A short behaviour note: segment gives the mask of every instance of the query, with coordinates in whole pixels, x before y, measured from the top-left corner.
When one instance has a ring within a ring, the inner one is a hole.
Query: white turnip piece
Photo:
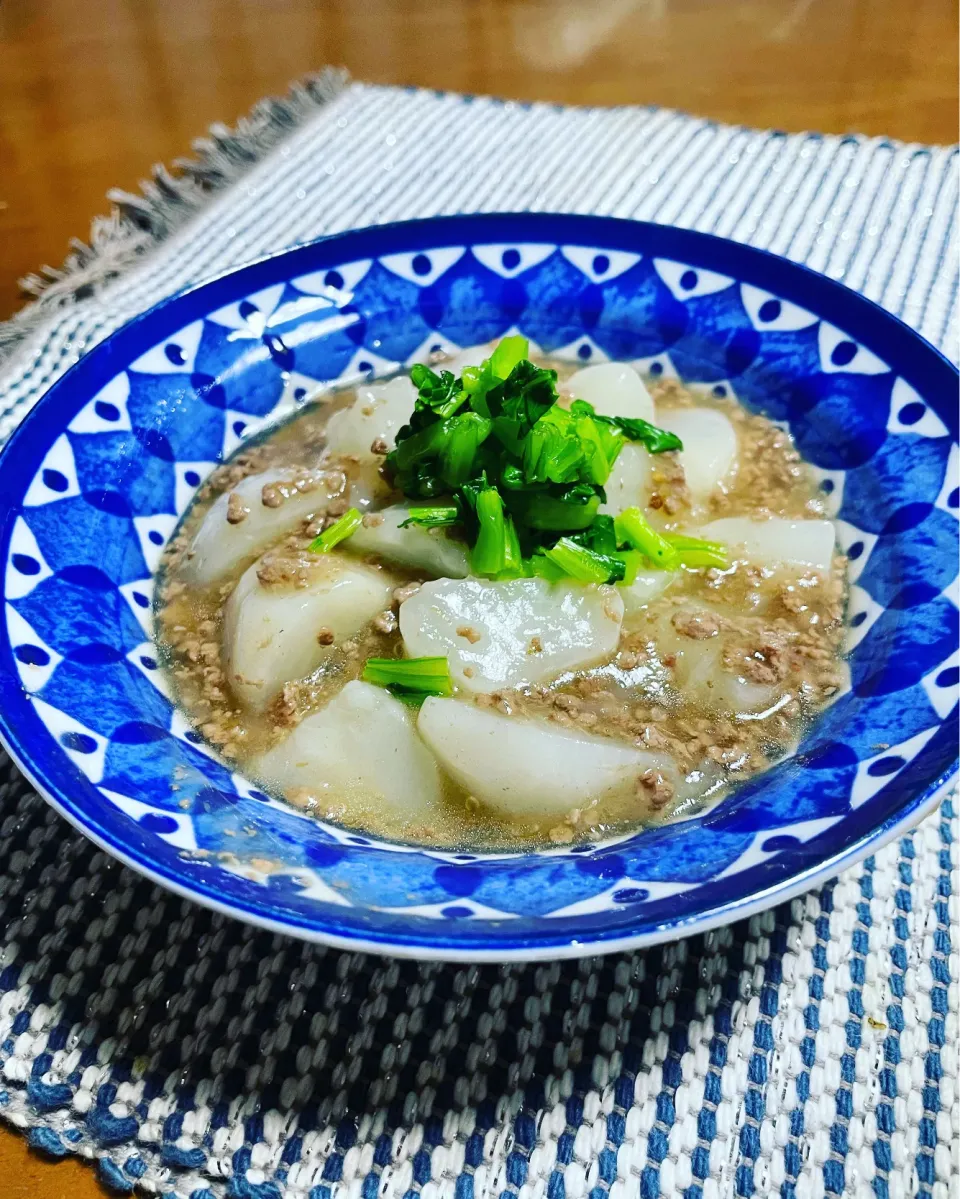
[[[380,612],[389,607],[396,580],[387,573],[335,554],[321,555],[304,553],[289,560],[270,553],[250,567],[241,577],[224,608],[224,657],[232,690],[244,704],[255,709],[265,707],[286,682],[309,675],[342,642],[357,633]],[[285,572],[299,577],[283,579]]]
[[[648,451],[640,444],[629,442],[622,447],[612,468],[611,473],[604,487],[607,499],[600,507],[600,513],[617,516],[626,509],[635,506],[646,510],[652,488],[652,459]]]
[[[636,370],[627,364],[610,362],[589,366],[580,370],[560,385],[560,389],[574,398],[582,399],[592,405],[598,414],[613,417],[624,417],[654,422],[654,403],[646,387]]]
[[[455,684],[472,692],[486,692],[548,681],[563,672],[581,669],[610,659],[616,651],[623,613],[623,601],[613,587],[555,584],[536,578],[494,582],[471,578],[460,581],[442,580],[428,582],[400,608],[400,629],[409,657],[446,655]]]
[[[414,407],[416,388],[407,376],[399,376],[386,383],[358,387],[356,400],[349,407],[331,414],[327,426],[327,445],[330,451],[339,454],[354,454],[364,458],[375,456],[371,448],[375,443],[381,443],[384,452],[394,449],[396,432],[408,422]]]
[[[465,544],[453,538],[443,529],[430,530],[411,525],[401,529],[400,525],[409,517],[410,509],[405,505],[395,505],[370,515],[365,523],[342,545],[353,552],[378,556],[388,561],[437,576],[452,578],[463,578],[469,573],[470,567]]]
[[[707,407],[658,411],[654,424],[676,434],[682,441],[683,449],[677,454],[684,471],[685,481],[695,504],[701,504],[723,483],[730,480],[735,473],[738,447],[735,429],[729,419],[721,412]]]
[[[339,495],[346,482],[339,471],[288,470],[273,470],[246,477],[228,492],[221,494],[206,512],[189,546],[182,569],[182,577],[188,583],[205,586],[230,573],[296,528],[305,520],[324,509],[334,496]]]
[[[322,803],[325,797],[337,802],[347,800],[391,808],[395,818],[407,822],[429,818],[441,801],[441,779],[436,763],[416,733],[412,711],[385,690],[360,681],[350,681],[324,709],[306,718],[280,743],[251,764],[252,773],[273,788],[285,793],[302,789]]]
[[[669,756],[640,750],[606,738],[559,729],[544,722],[501,715],[464,702],[430,697],[422,704],[417,729],[446,772],[470,794],[505,815],[520,818],[553,818],[597,800],[644,793],[639,779],[647,770],[660,771],[673,787],[680,783],[676,768]]]
[[[716,520],[702,527],[698,535],[709,540],[722,541],[728,545],[732,559],[744,559],[757,565],[774,568],[799,566],[825,572],[831,567],[835,544],[835,528],[832,522],[825,520],[791,520],[775,517],[760,519],[741,517],[730,517]]]
[[[666,590],[678,577],[676,573],[670,571],[651,570],[639,572],[631,584],[621,583],[617,584],[617,593],[623,598],[625,618],[647,606]]]
[[[660,659],[672,658],[675,685],[685,700],[699,702],[708,707],[737,712],[753,712],[767,708],[775,701],[778,691],[777,686],[754,682],[739,673],[724,666],[724,652],[731,644],[731,633],[727,630],[722,616],[702,605],[690,605],[661,615],[652,627],[653,642]],[[694,635],[688,635],[678,630],[686,628],[693,630]]]

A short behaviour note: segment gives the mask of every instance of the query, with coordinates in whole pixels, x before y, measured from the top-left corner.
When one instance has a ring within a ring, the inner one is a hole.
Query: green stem
[[[350,536],[361,526],[363,519],[362,514],[355,508],[351,508],[332,525],[315,538],[308,547],[309,552],[316,553],[328,553],[337,545]]]

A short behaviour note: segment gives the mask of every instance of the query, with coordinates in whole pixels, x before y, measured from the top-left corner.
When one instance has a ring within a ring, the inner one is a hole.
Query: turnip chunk
[[[393,490],[381,475],[380,469],[383,459],[379,456],[363,461],[350,469],[350,481],[346,497],[349,505],[363,512],[382,506],[389,498]]]
[[[389,607],[396,579],[385,573],[335,554],[319,555],[305,552],[293,558],[281,557],[274,552],[259,560],[242,575],[224,609],[224,649],[230,683],[236,696],[250,708],[264,708],[286,682],[309,675],[340,643],[361,630],[375,615]],[[324,643],[317,639],[325,629]]]
[[[695,503],[701,503],[736,471],[738,446],[735,429],[729,419],[718,410],[706,408],[658,411],[654,424],[678,435],[684,445],[678,456],[684,471],[687,486]]]
[[[332,453],[355,454],[364,457],[372,456],[371,446],[377,442],[383,443],[384,452],[394,449],[396,432],[407,423],[413,411],[416,391],[408,376],[399,376],[386,383],[358,387],[356,399],[352,405],[331,415],[327,425],[327,446]]]
[[[669,571],[652,570],[639,572],[631,584],[617,584],[617,592],[623,598],[625,618],[649,604],[666,590],[677,578],[676,573]]]
[[[429,816],[441,802],[441,779],[435,760],[417,736],[411,711],[385,690],[360,681],[350,681],[324,709],[304,719],[283,741],[251,764],[252,774],[283,793],[302,788],[320,801],[346,798],[389,806],[405,822]]]
[[[598,510],[602,513],[616,516],[631,506],[647,507],[651,490],[652,463],[650,453],[642,446],[634,442],[623,445],[614,464],[609,478],[604,486],[607,499]]]
[[[835,528],[832,522],[825,520],[801,520],[795,521],[779,518],[754,519],[746,517],[730,517],[716,520],[702,527],[697,534],[705,539],[721,541],[729,546],[731,558],[743,558],[755,564],[772,568],[798,566],[826,572],[831,568],[835,545]]]
[[[400,629],[409,657],[446,655],[455,684],[472,692],[487,692],[547,681],[566,671],[580,669],[611,659],[617,648],[624,603],[613,587],[553,584],[537,578],[492,582],[472,578],[461,581],[441,580],[427,583],[400,607]]]
[[[562,391],[591,404],[600,415],[638,419],[654,422],[654,404],[647,389],[636,370],[631,366],[620,363],[603,363],[583,368],[560,385]]]
[[[306,519],[316,512],[322,511],[334,496],[339,494],[345,484],[342,473],[287,469],[270,471],[246,477],[230,491],[220,495],[207,511],[193,538],[184,561],[181,577],[190,584],[205,586],[235,570],[245,561],[263,552],[268,546],[295,529]],[[264,503],[265,487],[268,503]]]
[[[409,516],[409,506],[397,505],[370,514],[366,521],[344,544],[345,548],[358,553],[376,555],[388,561],[431,574],[451,578],[462,578],[469,574],[470,566],[465,544],[452,538],[443,529],[431,530],[416,526],[399,527]]]
[[[674,682],[684,699],[698,701],[709,707],[741,713],[755,712],[769,707],[777,698],[778,688],[774,685],[756,683],[723,667],[724,650],[730,643],[729,633],[724,632],[722,619],[717,618],[720,629],[712,635],[687,636],[677,631],[677,624],[683,625],[685,617],[692,615],[707,623],[718,614],[700,604],[692,604],[687,608],[680,608],[661,616],[652,629],[652,636],[659,658],[673,656]]]
[[[679,781],[677,769],[666,755],[649,753],[606,738],[559,730],[544,722],[505,716],[460,701],[430,697],[423,702],[418,721],[418,731],[445,771],[471,795],[508,816],[523,818],[553,818],[602,798],[627,795],[638,791],[640,777],[648,770],[661,771],[674,785]]]

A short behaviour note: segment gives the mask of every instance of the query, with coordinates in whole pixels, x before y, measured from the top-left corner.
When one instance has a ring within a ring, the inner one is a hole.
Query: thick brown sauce
[[[702,770],[703,782],[684,798],[667,793],[648,780],[631,800],[607,800],[541,823],[500,819],[449,781],[443,809],[429,827],[417,826],[368,797],[345,795],[332,804],[300,791],[284,798],[320,818],[394,839],[475,849],[599,839],[647,823],[693,813],[790,752],[807,724],[845,685],[846,671],[840,655],[843,632],[844,560],[837,556],[830,576],[767,571],[741,564],[729,572],[681,570],[665,593],[625,618],[618,651],[611,663],[537,687],[479,696],[474,702],[520,717],[526,715],[673,755],[682,772]],[[368,656],[403,656],[402,642],[388,615],[340,647],[312,675],[288,685],[265,713],[246,711],[233,697],[221,657],[222,606],[253,556],[221,582],[206,588],[189,587],[178,576],[185,549],[212,502],[244,477],[275,466],[317,468],[341,473],[345,486],[362,475],[377,482],[369,467],[343,457],[321,461],[325,424],[333,412],[354,401],[352,389],[318,401],[217,470],[197,496],[167,554],[158,596],[158,640],[183,709],[207,740],[240,769],[285,736],[304,716],[324,706],[347,682],[358,677]],[[713,405],[733,421],[739,440],[739,469],[728,491],[711,497],[707,519],[728,515],[824,518],[824,500],[786,432],[761,416],[750,415],[733,400],[692,394],[671,379],[648,383],[659,409]],[[682,621],[702,603],[723,616],[726,665],[754,681],[777,685],[779,699],[765,718],[718,712],[686,699],[671,685],[671,655],[658,655],[652,641],[653,626],[664,620]],[[689,524],[688,496],[674,455],[656,458],[654,504],[665,529]],[[338,495],[281,544],[294,555],[348,505]],[[370,559],[398,585],[391,611],[396,612],[406,587],[424,576]],[[378,506],[398,499],[381,484]],[[561,380],[572,372],[567,364],[558,363]]]

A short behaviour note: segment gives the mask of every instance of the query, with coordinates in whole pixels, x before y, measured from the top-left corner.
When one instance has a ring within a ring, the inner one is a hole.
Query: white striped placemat
[[[738,925],[651,951],[552,966],[419,966],[327,951],[242,927],[154,889],[75,835],[7,765],[0,776],[0,1111],[47,1152],[95,1157],[107,1182],[188,1199],[446,1199],[542,1199],[837,1195],[947,1199],[958,1185],[957,820],[950,800],[919,828],[821,891]],[[442,213],[530,209],[604,214],[676,223],[765,247],[840,279],[896,313],[957,360],[957,150],[870,139],[741,130],[659,109],[565,109],[353,84],[329,73],[284,101],[265,104],[237,130],[215,129],[182,180],[160,172],[145,196],[118,196],[119,212],[51,283],[37,307],[0,330],[0,435],[6,435],[43,391],[84,351],[144,308],[194,282],[272,250],[353,226]]]

